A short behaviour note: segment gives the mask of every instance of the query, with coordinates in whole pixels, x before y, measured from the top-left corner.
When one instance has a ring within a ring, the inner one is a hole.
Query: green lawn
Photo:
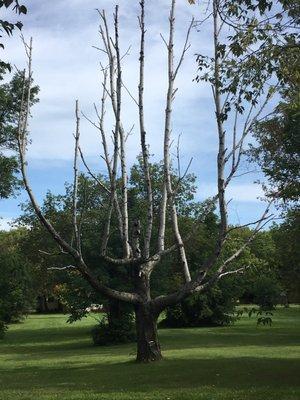
[[[5,339],[0,342],[0,400],[20,399],[25,400],[74,399],[147,400],[192,400],[196,399],[217,400],[272,400],[300,399],[300,370],[299,355],[300,307],[292,307],[288,309],[280,309],[275,313],[272,327],[256,327],[254,318],[245,317],[232,327],[216,328],[160,330],[160,337],[164,352],[165,360],[159,363],[148,365],[139,365],[134,363],[135,345],[128,345],[105,347],[92,347],[88,331],[96,323],[91,317],[71,326],[65,323],[66,317],[61,315],[32,315],[24,323],[11,326]]]

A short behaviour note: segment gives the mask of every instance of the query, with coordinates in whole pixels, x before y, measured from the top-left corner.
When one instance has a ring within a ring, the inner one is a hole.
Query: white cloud
[[[13,221],[13,219],[12,218],[8,218],[0,217],[0,232],[1,230],[4,231],[8,231],[12,229],[11,224]]]
[[[263,191],[260,185],[253,183],[243,183],[239,184],[233,184],[228,187],[226,191],[226,197],[228,201],[232,199],[235,202],[239,202],[260,203],[264,195]],[[200,183],[198,191],[198,194],[201,199],[204,199],[213,196],[217,193],[217,186],[210,183],[205,184],[205,183],[202,184]]]
[[[29,14],[24,20],[24,35],[34,37],[34,74],[36,83],[41,86],[40,103],[34,107],[31,128],[33,142],[29,151],[29,158],[49,160],[59,159],[66,160],[71,159],[73,150],[72,135],[74,128],[74,101],[78,98],[84,111],[92,116],[92,104],[99,101],[101,87],[99,65],[100,54],[91,45],[99,45],[98,29],[99,19],[95,8],[105,8],[110,18],[115,4],[107,0],[87,0],[83,8],[81,0],[74,0],[37,3],[32,0],[28,2]],[[155,2],[146,2],[147,11],[147,37],[145,98],[147,130],[152,152],[160,159],[167,78],[167,53],[159,33],[167,34],[170,1],[160,0]],[[191,40],[193,45],[178,77],[177,85],[179,89],[174,108],[174,135],[182,133],[182,153],[193,152],[195,157],[200,153],[214,149],[214,138],[207,128],[210,124],[208,111],[210,91],[192,81],[196,74],[195,54],[199,45],[199,35],[194,31]],[[119,4],[122,47],[124,51],[132,44],[130,54],[124,61],[124,82],[136,96],[137,91],[139,30],[137,21],[138,3],[121,0]],[[193,14],[198,8],[189,6],[186,2],[178,2],[177,13],[176,49],[179,56],[185,39],[186,30]],[[97,132],[87,124],[82,121],[82,144],[87,156],[95,157],[99,151],[99,143]],[[16,36],[7,44],[7,58],[20,67],[24,63],[24,54],[20,40]],[[126,94],[123,104],[123,118],[125,127],[129,129],[135,122],[137,126],[137,107]],[[140,151],[137,128],[128,142],[131,163]],[[201,50],[207,49],[207,42],[202,35]],[[195,134],[202,139],[197,144],[194,139]],[[109,133],[112,127],[107,123]]]
[[[61,184],[66,178],[62,176],[67,169],[66,165],[73,155],[72,135],[74,131],[74,101],[79,98],[82,110],[89,116],[94,119],[93,102],[99,103],[101,87],[99,61],[102,53],[92,48],[93,45],[99,46],[98,28],[99,18],[95,9],[106,9],[108,17],[112,15],[114,4],[111,0],[67,0],[45,1],[28,0],[28,15],[24,17],[24,36],[34,38],[34,73],[35,81],[41,88],[39,104],[34,107],[32,120],[30,122],[33,142],[29,149],[30,173],[33,186],[36,184],[38,195],[51,186],[55,180]],[[196,171],[200,184],[198,193],[201,200],[216,193],[214,185],[217,139],[214,114],[210,87],[204,84],[197,84],[193,80],[197,72],[197,67],[194,54],[198,52],[205,53],[210,51],[211,36],[209,30],[203,27],[201,33],[193,31],[191,39],[192,46],[185,60],[177,81],[178,91],[174,105],[173,134],[175,138],[182,133],[181,142],[182,165],[187,164],[193,156],[191,171]],[[146,129],[151,153],[159,160],[162,155],[163,129],[167,72],[166,68],[167,52],[159,33],[167,35],[170,0],[147,0],[147,38],[146,61],[145,104]],[[131,44],[130,54],[123,60],[124,72],[123,79],[132,93],[136,96],[137,92],[139,30],[137,21],[138,1],[119,0],[122,49],[124,53]],[[128,130],[135,124],[134,134],[129,137],[127,145],[129,163],[133,163],[139,151],[139,145],[137,105],[125,94],[122,111],[124,126]],[[96,170],[103,170],[103,165],[99,159],[100,142],[98,132],[82,119],[82,145],[87,159]],[[178,1],[177,10],[176,48],[177,59],[184,42],[187,28],[193,13],[200,19],[200,8],[189,6],[186,0]],[[257,197],[263,195],[258,185],[241,183],[230,186],[227,197],[243,203],[258,203]],[[20,68],[24,65],[25,57],[20,39],[15,35],[7,43],[5,51],[8,60]],[[108,115],[106,126],[109,133],[112,128],[112,117]],[[48,174],[53,174],[51,184]],[[59,174],[59,165],[63,166]],[[41,183],[46,186],[41,190]]]
[[[257,184],[251,183],[253,184],[244,184],[232,185],[228,188],[227,195],[228,199],[232,198],[236,201],[243,202],[260,202],[262,197],[264,197],[264,194],[261,186]]]

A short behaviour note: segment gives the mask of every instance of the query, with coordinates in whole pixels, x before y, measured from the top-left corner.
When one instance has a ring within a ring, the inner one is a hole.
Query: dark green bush
[[[14,254],[8,252],[8,253],[0,255],[0,267],[1,271],[0,278],[0,320],[8,323],[19,322],[26,316],[32,307],[35,301],[34,293],[32,287],[32,279],[30,273],[30,267],[18,252]]]
[[[161,326],[172,327],[189,327],[212,326],[218,326],[227,325],[235,321],[234,313],[236,300],[232,295],[229,290],[222,289],[218,286],[217,286],[204,293],[196,294],[191,296],[175,306],[169,307],[166,311],[166,318],[162,321]]]
[[[271,276],[270,277],[266,276],[261,276],[260,279],[256,280],[253,285],[253,297],[254,303],[258,305],[263,310],[271,310],[280,302],[282,291],[280,284]]]
[[[5,333],[7,329],[7,325],[4,323],[5,322],[0,320],[0,339],[3,339]]]
[[[102,346],[112,344],[126,343],[135,341],[136,337],[135,328],[134,322],[132,314],[125,313],[122,317],[118,319],[114,319],[109,322],[107,318],[103,318],[98,325],[93,328],[91,332],[94,345]]]

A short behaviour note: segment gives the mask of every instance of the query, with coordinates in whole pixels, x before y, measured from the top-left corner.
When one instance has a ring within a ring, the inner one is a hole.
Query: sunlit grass
[[[149,399],[192,400],[196,399],[211,400],[268,400],[272,399],[289,400],[298,400],[300,396],[299,382],[300,370],[299,355],[300,307],[292,307],[288,309],[279,309],[274,315],[272,327],[256,327],[255,318],[244,317],[234,326],[222,328],[215,328],[160,330],[160,336],[165,358],[162,362],[149,365],[138,365],[134,363],[135,345],[100,347],[92,346],[89,331],[95,323],[95,319],[89,318],[72,325],[66,324],[66,315],[32,315],[24,323],[11,326],[5,339],[0,342],[0,399],[7,400],[17,399],[68,400],[90,399],[131,400]]]

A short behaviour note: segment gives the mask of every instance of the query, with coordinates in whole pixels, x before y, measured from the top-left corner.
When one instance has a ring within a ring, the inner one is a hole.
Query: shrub
[[[279,303],[281,296],[282,292],[282,288],[281,288],[279,283],[272,277],[265,276],[261,276],[261,278],[255,281],[253,287],[253,297],[254,303],[258,305],[263,310],[271,310]]]
[[[5,322],[0,320],[0,339],[3,339],[5,333],[7,329],[7,325],[4,323]]]
[[[131,342],[135,341],[136,337],[134,322],[132,314],[125,313],[121,318],[117,319],[112,319],[109,323],[107,318],[103,318],[98,325],[93,328],[91,332],[94,345],[103,346],[103,345],[125,343]]]
[[[193,295],[175,306],[169,307],[166,311],[166,318],[162,321],[161,326],[172,327],[189,327],[212,326],[216,326],[227,325],[231,323],[235,320],[234,312],[235,308],[236,300],[230,293],[230,290],[221,289],[219,286],[215,286],[215,287],[204,293]]]
[[[34,294],[32,287],[32,279],[30,273],[30,267],[18,253],[13,254],[8,252],[8,253],[0,255],[0,265],[1,269],[0,282],[0,320],[6,323],[19,322],[27,315],[35,301]]]

